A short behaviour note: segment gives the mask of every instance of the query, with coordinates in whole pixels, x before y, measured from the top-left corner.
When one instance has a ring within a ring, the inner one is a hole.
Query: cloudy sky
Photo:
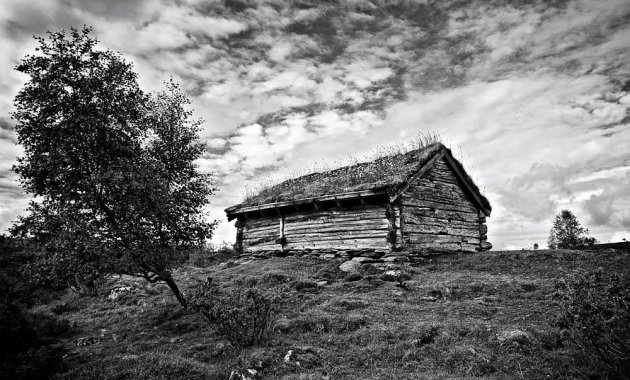
[[[489,239],[498,249],[544,245],[554,215],[562,208],[570,208],[601,242],[630,239],[630,0],[442,0],[438,1],[390,0],[215,0],[132,1],[124,0],[3,0],[0,5],[0,230],[5,230],[24,208],[27,200],[10,169],[20,152],[9,115],[14,96],[27,79],[13,69],[23,56],[34,52],[34,35],[85,24],[92,26],[103,47],[118,51],[133,63],[143,89],[157,91],[171,74],[191,95],[196,115],[205,119],[203,137],[210,149],[200,165],[213,174],[221,190],[212,198],[212,216],[222,220],[213,241],[234,241],[234,228],[225,220],[222,209],[242,200],[245,188],[343,158],[350,153],[362,156],[382,145],[406,142],[422,131],[437,131],[457,155],[494,206],[489,223]]]

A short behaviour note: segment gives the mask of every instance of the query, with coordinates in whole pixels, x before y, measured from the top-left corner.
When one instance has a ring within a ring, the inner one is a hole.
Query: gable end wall
[[[427,252],[431,251],[448,252],[462,251],[467,252],[473,252],[481,250],[481,242],[485,241],[487,229],[483,221],[480,210],[465,192],[445,159],[441,159],[423,176],[414,182],[401,196],[401,203],[403,226],[402,232],[403,250],[411,252]]]

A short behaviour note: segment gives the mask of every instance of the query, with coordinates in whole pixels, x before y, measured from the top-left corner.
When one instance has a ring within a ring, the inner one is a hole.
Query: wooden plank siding
[[[311,249],[330,249],[345,250],[366,248],[386,250],[390,247],[387,238],[388,230],[390,226],[386,213],[386,205],[367,204],[307,211],[297,211],[280,215],[250,217],[243,222],[242,244],[244,252],[276,251],[281,250],[285,251]],[[283,245],[278,239],[283,235],[285,239]]]
[[[474,252],[479,250],[482,239],[480,230],[479,209],[468,194],[463,189],[458,179],[447,162],[442,158],[424,175],[408,187],[405,192],[401,194],[403,248],[407,251],[420,252],[425,250]]]

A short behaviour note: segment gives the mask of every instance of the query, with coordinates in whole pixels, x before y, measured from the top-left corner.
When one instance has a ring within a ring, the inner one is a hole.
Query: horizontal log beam
[[[472,229],[457,228],[445,226],[441,226],[419,225],[407,224],[404,232],[412,236],[417,233],[424,234],[449,235],[452,236],[462,236],[476,238],[480,239],[480,234],[478,230]]]
[[[240,207],[240,205],[230,207],[224,210],[229,218],[233,218],[240,214],[252,212],[264,211],[274,209],[294,208],[297,205],[328,202],[338,202],[363,198],[371,199],[388,195],[383,191],[376,192],[371,190],[366,190],[364,191],[359,191],[311,197],[289,201],[274,202],[256,206],[250,206]]]

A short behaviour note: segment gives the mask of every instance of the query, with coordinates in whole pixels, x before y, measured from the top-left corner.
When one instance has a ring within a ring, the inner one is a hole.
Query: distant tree
[[[534,243],[533,248],[534,250],[538,250],[539,246],[538,243]]]
[[[563,248],[573,248],[586,245],[593,245],[597,243],[596,239],[592,237],[588,237],[588,229],[582,227],[574,214],[568,210],[562,210],[556,217],[552,226],[548,240],[548,245],[550,249]]]
[[[128,274],[142,277],[149,281],[166,283],[183,306],[187,304],[172,276],[172,269],[181,251],[204,244],[211,235],[215,223],[206,222],[204,211],[209,197],[215,190],[209,177],[199,172],[194,162],[202,156],[204,148],[198,140],[200,120],[193,120],[188,99],[171,80],[164,92],[148,96],[139,87],[131,65],[114,52],[97,48],[98,41],[90,36],[91,29],[84,26],[82,30],[72,29],[68,37],[65,32],[49,33],[48,39],[37,38],[39,55],[28,55],[15,69],[31,77],[14,99],[16,110],[12,115],[17,122],[15,129],[25,152],[13,169],[20,177],[22,187],[34,197],[29,206],[28,215],[20,218],[12,229],[12,234],[27,237],[42,250],[40,268],[45,271],[41,279],[72,283],[78,286],[93,283],[106,274]]]

